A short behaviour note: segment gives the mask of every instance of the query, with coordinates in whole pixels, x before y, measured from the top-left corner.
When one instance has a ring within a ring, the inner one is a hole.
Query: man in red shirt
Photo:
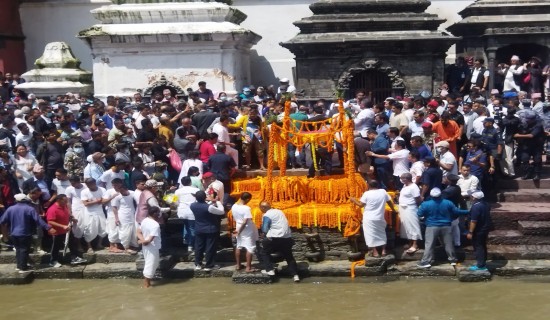
[[[68,200],[67,195],[61,194],[57,196],[56,201],[53,205],[49,207],[46,213],[46,217],[47,223],[53,227],[56,231],[56,235],[53,236],[51,254],[50,266],[57,268],[61,267],[59,260],[59,250],[64,247],[64,243],[67,232],[69,232],[71,228],[70,221],[76,222],[76,220],[71,217],[68,205]],[[71,256],[75,257],[71,260],[71,264],[81,264],[87,261],[77,256],[73,246],[75,240],[72,236],[69,240]]]
[[[209,133],[208,135],[208,139],[202,142],[202,143],[199,148],[200,154],[200,159],[203,163],[203,166],[207,166],[208,161],[211,155],[215,154],[216,152],[216,148],[215,146],[217,142],[218,138],[218,134],[214,133]],[[203,167],[203,172],[205,172],[209,170],[209,168],[205,167]]]

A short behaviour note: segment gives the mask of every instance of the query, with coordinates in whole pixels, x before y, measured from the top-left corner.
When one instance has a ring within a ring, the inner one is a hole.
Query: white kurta
[[[255,252],[256,246],[256,242],[258,239],[258,232],[257,228],[252,220],[251,210],[249,206],[238,204],[232,205],[232,214],[235,220],[236,224],[236,228],[238,231],[246,220],[247,222],[243,229],[237,237],[237,248],[245,248],[247,251],[252,253]]]
[[[380,189],[366,191],[359,201],[365,204],[363,215],[363,230],[366,243],[368,247],[376,247],[385,245],[387,243],[386,230],[386,223],[384,215],[386,202],[390,200],[390,197],[385,190]]]
[[[420,197],[420,191],[418,186],[413,183],[408,186],[404,186],[400,192],[399,203],[399,216],[401,221],[400,236],[401,238],[411,240],[422,240],[420,224],[417,214],[418,208],[415,198]]]

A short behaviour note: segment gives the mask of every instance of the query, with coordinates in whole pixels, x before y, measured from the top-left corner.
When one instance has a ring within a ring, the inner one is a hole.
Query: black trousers
[[[217,244],[219,236],[219,233],[196,233],[195,236],[195,265],[201,265],[204,256],[206,258],[205,265],[206,268],[210,268],[214,266],[215,259],[216,255]]]
[[[529,162],[532,156],[533,160],[532,166],[534,169],[534,173],[540,174],[542,170],[542,161],[543,145],[532,148],[527,148],[523,147],[521,151],[519,151],[519,159],[522,165],[522,168],[526,174],[530,170],[531,166],[530,166]]]
[[[292,251],[293,242],[292,238],[264,238],[262,241],[262,248],[260,252],[261,262],[265,270],[270,271],[274,269],[274,265],[271,261],[271,257],[270,255],[274,252],[280,252],[287,263],[289,271],[292,276],[297,275],[297,265],[296,261],[293,256]]]
[[[16,265],[19,270],[26,270],[28,269],[27,265],[29,256],[29,252],[32,240],[32,236],[11,236],[12,241],[16,252]]]
[[[484,267],[486,266],[487,254],[487,243],[488,233],[486,232],[479,232],[473,234],[472,241],[475,253],[476,262],[478,267]]]
[[[50,262],[56,261],[61,262],[62,258],[63,258],[61,253],[60,255],[60,251],[64,249],[64,245],[66,236],[65,234],[59,234],[61,235],[52,236],[51,247],[51,257]],[[68,247],[71,257],[75,257],[79,255],[77,248],[77,241],[81,241],[75,238],[72,233],[69,236],[69,240]]]

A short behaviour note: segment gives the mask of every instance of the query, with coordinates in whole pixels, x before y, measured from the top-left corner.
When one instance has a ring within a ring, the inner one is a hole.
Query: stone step
[[[519,230],[495,230],[490,233],[488,239],[488,244],[493,245],[550,245],[550,236],[532,235],[526,235],[522,234]]]
[[[514,190],[507,190],[499,192],[498,197],[498,202],[519,202],[542,203],[550,203],[550,189],[521,189],[516,191]]]
[[[550,259],[550,245],[488,245],[488,259],[495,260],[523,260]],[[471,247],[466,250],[472,250]]]
[[[506,191],[530,189],[550,189],[550,174],[544,173],[539,181],[535,181],[531,179],[524,180],[519,177],[515,179],[498,179],[498,186],[502,191]]]
[[[505,202],[501,203],[493,204],[491,215],[496,230],[515,230],[519,228],[518,221],[550,221],[550,203],[536,203],[514,202]]]
[[[550,236],[550,221],[526,221],[520,220],[522,221],[518,221],[519,227],[518,231],[519,230],[523,235],[544,236]]]

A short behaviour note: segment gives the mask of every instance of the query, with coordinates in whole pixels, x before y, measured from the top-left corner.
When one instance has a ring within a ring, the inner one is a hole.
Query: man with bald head
[[[106,112],[104,116],[101,118],[105,124],[108,129],[110,130],[113,128],[115,120],[119,117],[117,117],[116,109],[114,106],[110,105],[106,107],[105,112]]]
[[[289,272],[292,275],[295,282],[299,282],[300,279],[297,273],[297,264],[293,256],[292,251],[293,241],[291,237],[291,233],[287,218],[281,210],[271,208],[270,202],[262,201],[260,204],[260,209],[264,214],[262,218],[262,224],[260,237],[262,242],[262,249],[260,253],[262,267],[262,273],[272,276],[275,275],[274,266],[271,260],[271,253],[276,252],[280,252],[287,263]]]

